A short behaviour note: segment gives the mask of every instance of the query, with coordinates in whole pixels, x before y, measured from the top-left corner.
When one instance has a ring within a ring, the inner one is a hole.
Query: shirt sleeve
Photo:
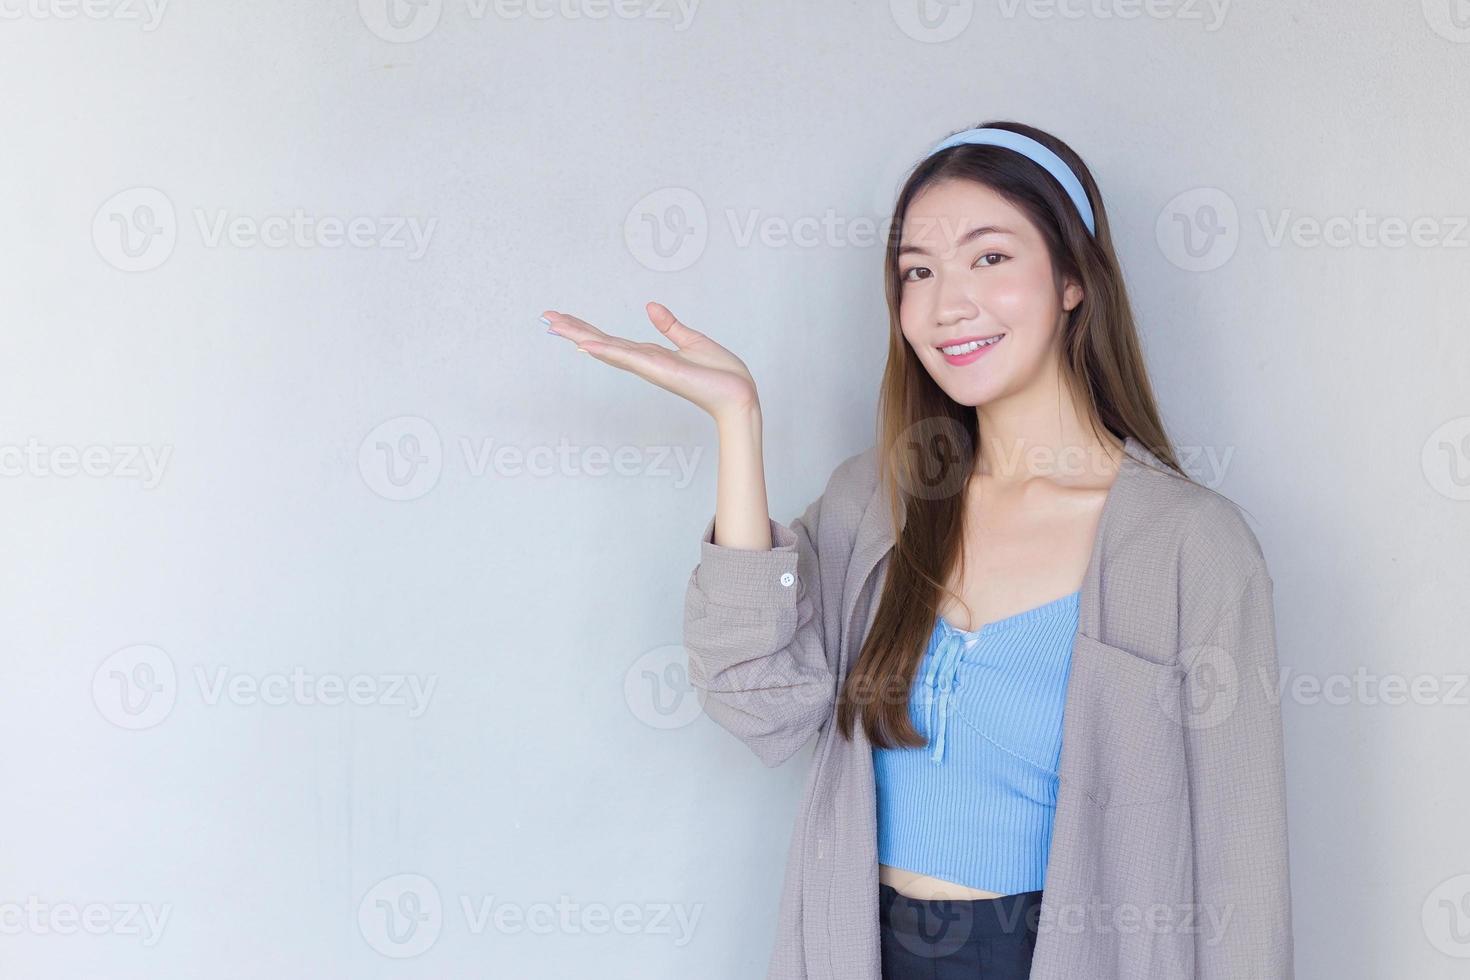
[[[709,520],[700,544],[700,560],[688,579],[684,611],[683,643],[688,655],[690,683],[698,692],[705,714],[740,739],[768,766],[775,767],[793,755],[832,714],[837,684],[827,656],[816,541],[822,503],[819,497],[789,527],[771,520],[772,549],[766,550],[735,549],[714,544],[714,517]]]
[[[1294,975],[1282,719],[1279,704],[1272,579],[1259,559],[1237,596],[1225,603],[1203,642],[1180,652],[1185,668],[1185,732],[1194,851],[1197,980],[1292,980]]]

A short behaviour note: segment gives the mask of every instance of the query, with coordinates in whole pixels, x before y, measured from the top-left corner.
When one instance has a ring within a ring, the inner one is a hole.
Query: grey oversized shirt
[[[1056,811],[1031,977],[1040,980],[1293,980],[1293,963],[1282,728],[1278,698],[1272,582],[1256,537],[1230,500],[1167,471],[1155,455],[1128,436],[1120,469],[1106,498],[1084,583],[1066,695]],[[740,739],[769,767],[785,761],[817,733],[811,768],[790,844],[767,980],[880,980],[875,790],[871,748],[859,723],[851,743],[835,731],[835,697],[873,623],[896,533],[879,487],[876,446],[839,464],[823,492],[789,527],[772,520],[769,552],[714,545],[714,518],[707,523],[685,597],[684,644],[705,714]]]

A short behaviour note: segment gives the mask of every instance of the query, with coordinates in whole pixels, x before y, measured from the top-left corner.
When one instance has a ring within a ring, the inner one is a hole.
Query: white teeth
[[[973,341],[965,344],[943,347],[941,349],[944,354],[951,356],[956,356],[971,352],[984,346],[988,346],[998,341],[1001,336],[997,336],[981,341]]]

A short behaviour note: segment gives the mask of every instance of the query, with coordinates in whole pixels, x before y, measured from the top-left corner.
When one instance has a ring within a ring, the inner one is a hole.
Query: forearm
[[[761,411],[757,405],[748,410],[716,420],[719,441],[714,543],[724,547],[748,550],[770,550],[772,546],[769,509],[763,464]]]

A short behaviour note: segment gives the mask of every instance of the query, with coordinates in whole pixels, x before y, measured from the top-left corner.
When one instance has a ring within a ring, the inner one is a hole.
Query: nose
[[[948,275],[941,278],[936,295],[937,306],[935,313],[937,324],[942,327],[949,327],[975,318],[978,313],[978,306],[972,293],[972,284],[963,277]]]

